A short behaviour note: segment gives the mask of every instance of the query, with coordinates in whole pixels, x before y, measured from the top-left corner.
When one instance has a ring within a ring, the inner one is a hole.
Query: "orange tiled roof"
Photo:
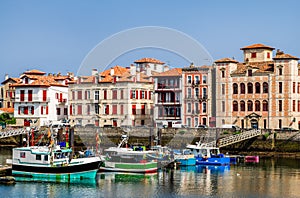
[[[38,75],[43,75],[46,73],[44,72],[39,70],[33,69],[35,70],[30,70],[23,73],[25,74]]]
[[[63,84],[62,84],[56,81],[57,76],[48,76],[32,75],[28,75],[24,74],[21,78],[23,78],[27,77],[32,80],[33,80],[33,82],[29,84],[24,84],[21,82],[16,83],[11,86],[17,87],[28,86],[44,86],[48,87],[53,86],[68,86]],[[69,76],[65,76],[61,78],[69,78]]]
[[[274,62],[272,61],[263,61],[265,62],[260,62],[242,63],[238,63],[237,65],[237,69],[231,74],[237,75],[241,75],[246,74],[247,69],[249,68],[258,69],[253,73],[263,73],[270,72],[274,71]]]
[[[122,76],[124,72],[125,72],[129,69],[127,69],[121,66],[117,65],[111,68],[114,70],[114,76]],[[102,72],[101,73],[101,74],[99,75],[104,76],[110,75],[111,69],[108,69]]]
[[[239,62],[235,60],[230,58],[221,58],[223,59],[219,59],[213,62],[218,63],[225,63],[228,62],[237,63]]]
[[[276,54],[276,56],[272,59],[294,59],[299,60],[299,58],[291,55],[289,54],[285,54],[284,52],[280,51],[279,50]]]
[[[258,48],[263,49],[270,49],[274,50],[274,48],[269,46],[268,46],[258,43],[259,44],[255,44],[243,47],[244,48],[240,48],[241,50],[250,49],[260,49]]]
[[[22,82],[21,81],[21,79],[19,78],[8,78],[8,79],[2,82],[1,84],[5,84],[9,81],[11,80],[15,82],[16,83]]]
[[[153,76],[181,76],[182,74],[182,68],[174,68],[172,69],[171,69],[167,71],[159,73]]]
[[[150,63],[159,64],[163,64],[165,63],[161,61],[154,58],[144,58],[134,61],[134,63]]]
[[[0,112],[1,111],[8,113],[14,113],[14,108],[0,108]]]

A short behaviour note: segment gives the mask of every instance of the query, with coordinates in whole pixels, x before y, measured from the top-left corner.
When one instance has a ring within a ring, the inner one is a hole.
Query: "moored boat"
[[[71,148],[62,147],[56,143],[52,136],[52,140],[50,146],[31,146],[16,148],[13,149],[12,160],[12,175],[15,176],[16,180],[22,180],[22,178],[33,178],[34,181],[40,180],[45,181],[49,181],[72,182],[76,182],[76,180],[91,179],[95,179],[101,160],[101,158],[97,156],[91,156],[73,157],[73,152]]]
[[[248,163],[259,163],[259,156],[245,156],[245,162]]]
[[[229,165],[230,163],[230,157],[226,156],[220,152],[218,147],[214,147],[204,144],[199,143],[195,145],[188,145],[187,148],[188,149],[193,153],[196,159],[196,165],[213,165],[217,166],[222,165]]]
[[[177,154],[175,156],[175,161],[179,163],[179,165],[184,166],[191,166],[196,165],[196,159],[193,153],[188,149],[185,149],[181,152],[183,153]]]

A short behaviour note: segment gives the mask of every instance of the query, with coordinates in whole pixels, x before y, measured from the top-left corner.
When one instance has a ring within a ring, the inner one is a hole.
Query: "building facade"
[[[273,57],[273,52],[274,48],[261,44],[254,44],[241,48],[244,58],[243,62],[239,62],[230,58],[226,58],[215,61],[214,67],[216,75],[216,126],[220,127],[225,124],[233,124],[243,128],[260,128],[279,129],[285,127],[300,129],[300,72],[298,58],[278,50]]]
[[[20,126],[43,126],[51,124],[53,122],[60,121],[68,119],[68,83],[72,78],[69,76],[63,76],[59,74],[53,74],[45,75],[45,72],[37,70],[31,70],[23,73],[20,77],[20,82],[10,85],[15,88],[14,111],[14,116],[16,119],[16,124]]]
[[[182,116],[183,124],[189,127],[198,127],[199,125],[203,125],[210,126],[209,122],[211,117],[211,90],[210,92],[211,84],[211,68],[213,67],[207,66],[195,66],[192,64],[188,67],[182,68],[182,77],[183,75],[182,82],[183,86],[182,91],[183,101],[182,106],[183,118]]]

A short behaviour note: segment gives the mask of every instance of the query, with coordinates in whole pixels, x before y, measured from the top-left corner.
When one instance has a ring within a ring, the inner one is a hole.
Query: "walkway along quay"
[[[94,127],[75,127],[70,129],[74,131],[74,144],[75,150],[83,150],[87,148],[97,148],[100,150],[108,147],[117,145],[120,139],[121,135],[126,133],[130,136],[129,145],[144,145],[149,148],[154,145],[158,144],[169,147],[173,149],[183,149],[188,144],[193,144],[196,142],[201,141],[211,145],[216,144],[223,152],[227,152],[231,154],[250,153],[258,153],[260,154],[265,153],[266,156],[286,156],[300,158],[300,135],[299,131],[291,132],[275,131],[259,129],[236,131],[228,129],[214,128],[203,129],[193,128],[173,128],[159,129],[151,127],[104,128]],[[19,146],[15,143],[21,143],[22,137],[28,137],[28,129],[16,129],[18,130],[0,131],[0,145],[8,145],[8,140],[10,140],[12,145]],[[41,133],[45,133],[45,128],[44,131],[34,131],[34,138],[37,139]],[[60,129],[58,133],[64,133]]]

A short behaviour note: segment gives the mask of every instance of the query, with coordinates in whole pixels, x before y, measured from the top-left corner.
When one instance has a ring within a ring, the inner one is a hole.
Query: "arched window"
[[[241,94],[245,94],[245,85],[246,84],[242,83],[240,85],[240,92]]]
[[[249,83],[247,84],[248,94],[252,94],[253,92],[253,84],[251,83]]]
[[[268,111],[268,101],[265,100],[262,102],[263,108],[262,110],[264,111]]]
[[[247,110],[249,111],[253,111],[253,102],[249,100],[247,103]]]
[[[238,86],[235,82],[233,85],[233,94],[238,94]]]
[[[265,82],[263,84],[263,93],[268,93],[268,84],[269,83]]]
[[[233,111],[238,111],[238,102],[237,101],[233,101]]]
[[[246,102],[242,101],[240,103],[240,111],[245,111],[245,103]]]
[[[255,84],[255,93],[260,93],[261,92],[260,89],[260,84],[261,83],[257,82]]]
[[[260,111],[260,101],[256,100],[255,103],[255,111]]]

